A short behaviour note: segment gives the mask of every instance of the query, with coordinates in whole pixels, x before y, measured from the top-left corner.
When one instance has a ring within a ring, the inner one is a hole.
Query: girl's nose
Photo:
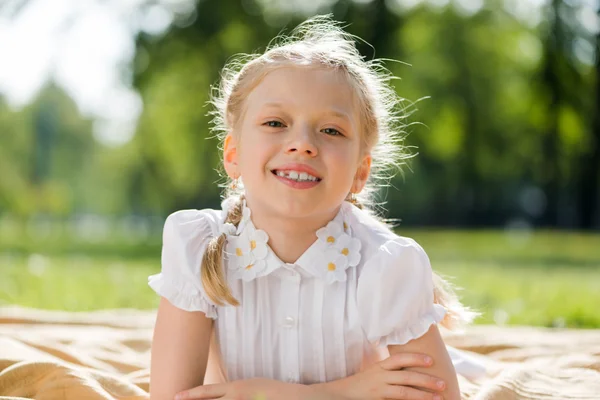
[[[291,154],[298,154],[307,155],[313,157],[317,155],[318,153],[317,147],[315,143],[315,139],[309,127],[299,127],[296,131],[292,133],[293,136],[287,146],[286,153]]]

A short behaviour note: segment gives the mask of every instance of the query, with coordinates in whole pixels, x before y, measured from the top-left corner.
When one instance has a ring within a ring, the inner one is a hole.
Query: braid
[[[224,301],[235,306],[240,304],[233,296],[225,278],[223,264],[223,253],[227,238],[227,234],[223,233],[212,239],[208,244],[202,259],[201,272],[201,276],[202,284],[208,297],[216,304],[221,306],[225,304]],[[242,219],[243,204],[244,196],[240,195],[234,206],[227,211],[225,222],[230,223],[237,227]]]

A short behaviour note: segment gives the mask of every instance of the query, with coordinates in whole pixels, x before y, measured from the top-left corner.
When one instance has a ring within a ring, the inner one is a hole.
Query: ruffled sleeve
[[[214,218],[208,210],[182,210],[169,215],[165,222],[163,232],[163,242],[161,258],[161,273],[149,277],[149,286],[159,295],[166,298],[170,303],[179,308],[188,311],[202,311],[210,318],[217,319],[216,305],[209,300],[203,288],[201,280],[201,263],[204,252],[210,240],[215,236],[213,232]]]
[[[381,347],[404,344],[425,334],[431,325],[441,321],[446,313],[445,307],[433,303],[433,276],[429,260],[424,250],[412,239],[399,237],[383,244],[365,264],[358,281],[357,296],[358,311],[364,332],[370,342]]]

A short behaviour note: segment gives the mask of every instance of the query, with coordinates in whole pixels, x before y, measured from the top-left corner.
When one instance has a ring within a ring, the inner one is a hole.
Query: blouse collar
[[[242,206],[243,212],[241,221],[237,228],[230,224],[222,224],[220,231],[227,235],[227,243],[225,249],[225,255],[228,272],[233,278],[248,281],[267,275],[281,268],[299,267],[312,276],[320,278],[329,284],[338,281],[346,281],[346,272],[348,268],[357,266],[361,258],[361,241],[353,237],[348,217],[351,212],[351,204],[344,202],[336,216],[325,226],[316,231],[317,239],[300,257],[294,264],[283,263],[268,245],[269,238],[266,232],[255,227],[251,219],[251,210],[246,206],[245,199]],[[226,213],[230,204],[223,203],[223,209]]]

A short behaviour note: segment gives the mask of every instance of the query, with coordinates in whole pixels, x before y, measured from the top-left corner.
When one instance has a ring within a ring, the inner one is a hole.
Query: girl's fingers
[[[410,353],[396,353],[384,360],[379,363],[380,367],[386,370],[398,370],[403,368],[412,367],[427,367],[433,365],[433,360],[428,356],[424,354]]]
[[[178,393],[175,397],[175,400],[202,399],[218,399],[223,397],[226,393],[226,389],[225,385],[221,384],[213,384],[209,385],[205,385],[199,386],[189,390]]]
[[[385,382],[391,385],[400,385],[411,386],[419,388],[423,388],[435,391],[443,391],[446,387],[445,382],[441,379],[427,374],[414,371],[390,371],[385,373]]]
[[[383,396],[385,399],[396,400],[442,400],[441,395],[427,392],[409,387],[404,386],[400,386],[388,385],[383,392]]]

